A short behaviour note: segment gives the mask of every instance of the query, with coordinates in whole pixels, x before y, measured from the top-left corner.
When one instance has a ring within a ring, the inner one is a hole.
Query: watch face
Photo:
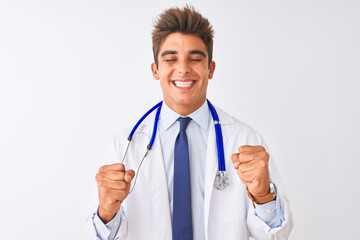
[[[274,185],[272,181],[270,181],[270,192],[274,192],[275,190]]]

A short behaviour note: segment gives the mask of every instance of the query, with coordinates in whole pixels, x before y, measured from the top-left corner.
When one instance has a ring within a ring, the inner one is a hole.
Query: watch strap
[[[251,200],[253,204],[254,208],[256,208],[254,203],[261,204],[267,203],[276,199],[276,194],[275,190],[274,190],[268,194],[264,196],[260,197],[254,197],[250,192],[247,186],[246,187],[246,188],[248,196]]]

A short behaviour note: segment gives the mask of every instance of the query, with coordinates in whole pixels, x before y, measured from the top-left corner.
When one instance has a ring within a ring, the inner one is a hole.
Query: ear
[[[151,64],[151,69],[153,76],[155,80],[159,80],[160,79],[158,74],[158,70],[156,64],[154,63]]]
[[[210,64],[209,69],[208,79],[212,79],[215,69],[215,65],[216,65],[214,61],[213,60]]]

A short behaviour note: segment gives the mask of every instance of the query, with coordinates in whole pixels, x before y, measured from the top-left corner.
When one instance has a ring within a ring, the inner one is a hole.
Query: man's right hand
[[[135,175],[135,173],[133,170],[129,170],[125,171],[125,164],[117,163],[110,165],[105,165],[101,167],[96,175],[96,180],[98,185],[99,207],[99,217],[105,224],[112,220],[112,219],[120,209],[121,204],[128,195],[130,190],[131,182]]]

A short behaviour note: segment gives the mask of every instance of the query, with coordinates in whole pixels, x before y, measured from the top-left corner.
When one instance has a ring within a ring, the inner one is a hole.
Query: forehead
[[[194,50],[199,50],[205,52],[207,55],[207,48],[205,44],[202,39],[198,36],[194,34],[184,34],[177,32],[176,33],[172,33],[167,36],[162,42],[160,46],[159,52],[160,57],[163,51],[167,51],[172,50],[179,52],[177,53],[184,52],[188,52]]]

